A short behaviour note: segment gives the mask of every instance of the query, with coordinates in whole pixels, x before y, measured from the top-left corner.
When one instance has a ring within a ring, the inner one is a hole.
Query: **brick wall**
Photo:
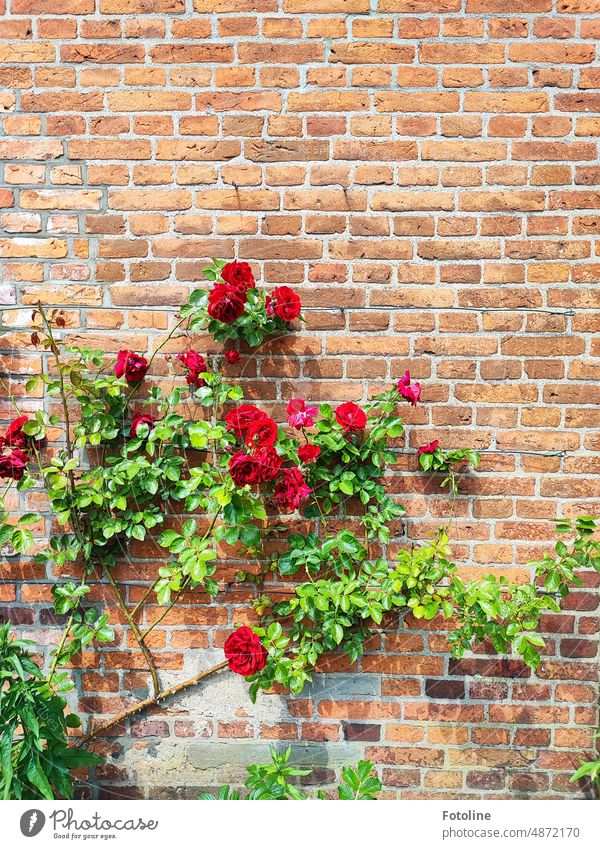
[[[0,0],[0,216],[1,298],[12,307],[4,313],[1,364],[17,394],[24,395],[24,375],[38,371],[42,363],[25,330],[32,305],[39,301],[61,308],[72,339],[107,350],[152,351],[210,256],[247,259],[267,287],[285,282],[301,291],[309,319],[302,333],[266,347],[243,367],[241,382],[249,395],[267,399],[279,419],[288,396],[360,401],[409,369],[424,385],[424,404],[405,409],[413,447],[438,436],[447,447],[472,446],[484,450],[482,467],[456,502],[451,534],[461,562],[515,576],[550,544],[553,516],[600,512],[599,263],[597,257],[600,72],[595,64],[600,23],[599,0],[179,0]],[[452,663],[438,622],[426,629],[398,619],[373,638],[357,673],[336,660],[301,698],[263,697],[252,707],[243,682],[226,674],[131,723],[128,733],[103,745],[111,759],[93,778],[102,795],[194,796],[202,785],[240,778],[240,763],[262,760],[269,740],[294,742],[296,759],[318,766],[313,780],[327,784],[341,764],[371,756],[391,796],[562,796],[586,792],[567,782],[580,754],[590,750],[598,690],[598,593],[589,574],[584,588],[571,596],[562,615],[545,618],[546,651],[536,675],[517,662],[478,656]],[[178,680],[216,659],[232,623],[247,619],[251,589],[229,586],[214,606],[192,595],[153,632],[153,647],[166,682]],[[148,690],[147,675],[127,631],[118,622],[118,642],[102,661],[91,651],[77,675],[82,712],[111,714]],[[0,571],[1,609],[44,645],[57,637],[50,609],[50,577],[31,563],[10,561]],[[389,482],[408,508],[408,520],[393,546],[423,537],[447,518],[452,506],[436,482],[417,476],[414,456],[401,456]],[[134,603],[158,566],[156,548],[139,546],[134,563],[119,568]],[[22,506],[39,506],[39,497],[30,494]],[[4,420],[12,414],[3,398],[0,411]],[[23,398],[28,411],[40,401]]]

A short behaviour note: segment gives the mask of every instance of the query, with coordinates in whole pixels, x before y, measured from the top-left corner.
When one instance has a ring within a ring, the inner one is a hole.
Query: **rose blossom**
[[[403,376],[398,382],[398,390],[401,396],[410,402],[412,406],[416,406],[421,394],[421,385],[418,383],[411,384],[410,372],[407,370]]]
[[[238,351],[233,349],[226,352],[224,356],[227,363],[232,364],[236,364],[240,362],[241,357]]]
[[[27,447],[29,437],[22,430],[23,425],[29,420],[27,416],[20,416],[11,422],[7,428],[3,437],[0,437],[0,447],[5,446],[21,448]]]
[[[213,318],[224,323],[231,323],[240,317],[244,312],[246,297],[246,292],[226,283],[218,283],[211,290],[208,297],[208,314]]]
[[[365,412],[357,405],[353,402],[347,402],[338,406],[335,412],[335,416],[337,421],[347,433],[357,432],[362,430],[366,427],[367,420]]]
[[[236,486],[242,487],[248,484],[252,486],[261,482],[261,467],[257,457],[253,455],[246,455],[240,451],[231,457],[229,464],[229,472]]]
[[[416,454],[417,452],[417,457],[423,454],[433,454],[437,448],[439,444],[439,440],[436,439],[429,443],[425,445],[418,448]]]
[[[241,626],[228,637],[224,644],[224,651],[230,670],[246,677],[254,674],[263,669],[267,662],[268,654],[257,635],[249,626]]]
[[[244,441],[246,433],[252,423],[268,418],[266,414],[255,406],[247,404],[241,404],[238,408],[231,410],[226,414],[225,419],[228,431],[233,431],[239,440]]]
[[[276,315],[285,322],[290,322],[297,318],[301,310],[301,302],[299,296],[290,288],[286,286],[279,286],[273,292],[271,298],[272,307]]]
[[[264,418],[251,422],[246,431],[245,440],[246,445],[256,448],[261,448],[274,445],[277,439],[278,433],[277,425],[272,418],[265,416]]]
[[[130,437],[135,438],[138,434],[137,432],[140,425],[148,425],[149,431],[151,431],[157,418],[149,414],[138,412],[133,415],[130,430]]]
[[[207,366],[204,357],[196,351],[189,349],[188,351],[178,354],[176,358],[189,370],[186,376],[186,382],[190,385],[201,387],[206,385],[206,381],[198,375],[203,372],[207,372]]]
[[[257,461],[260,465],[260,472],[261,482],[267,482],[275,480],[279,473],[283,460],[272,447],[268,446],[261,449],[255,456]]]
[[[251,268],[248,263],[233,261],[224,266],[221,272],[221,276],[224,281],[234,287],[245,291],[250,288],[255,288],[255,280]]]
[[[288,420],[289,425],[296,429],[300,429],[304,427],[312,427],[314,424],[313,416],[317,414],[318,411],[316,407],[307,407],[304,399],[300,398],[296,398],[290,400],[287,406]]]
[[[204,357],[200,354],[192,349],[190,349],[185,352],[178,354],[176,358],[178,360],[187,368],[191,371],[200,372],[206,371],[206,362]]]
[[[138,383],[145,377],[148,367],[148,363],[145,357],[138,355],[133,352],[121,349],[118,353],[114,371],[117,378],[124,377],[130,383]]]
[[[278,508],[287,513],[293,512],[299,505],[301,501],[308,497],[312,490],[306,483],[300,469],[296,467],[286,468],[281,470],[281,480],[274,488],[273,498]]]
[[[308,443],[298,447],[298,457],[302,463],[307,464],[317,459],[321,452],[321,447]]]
[[[5,478],[9,478],[18,481],[23,477],[29,458],[27,454],[18,448],[14,448],[11,454],[0,456],[0,477]]]

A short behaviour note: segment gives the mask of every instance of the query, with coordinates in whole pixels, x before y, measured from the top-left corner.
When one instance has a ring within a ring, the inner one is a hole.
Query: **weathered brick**
[[[123,112],[183,110],[190,110],[192,102],[191,95],[185,93],[165,92],[150,90],[138,90],[134,91],[108,93],[108,106],[110,110],[117,112]]]
[[[459,111],[460,96],[453,92],[408,92],[404,93],[394,92],[375,92],[375,107],[378,112],[409,112],[413,113],[426,112],[437,112],[442,113]]]
[[[488,93],[469,91],[465,93],[464,108],[466,112],[513,113],[529,113],[546,112],[548,108],[548,95],[542,92],[492,92]]]
[[[265,141],[251,140],[244,143],[244,153],[247,159],[258,162],[281,162],[290,161],[295,162],[302,161],[327,160],[329,153],[329,146],[328,142],[314,141],[298,142],[289,140],[283,141]]]
[[[185,0],[100,0],[100,12],[108,14],[135,14],[140,13],[149,14],[153,13],[157,14],[164,13],[180,13],[185,11]]]
[[[136,210],[155,209],[174,210],[189,209],[192,204],[192,196],[190,191],[185,189],[169,190],[146,189],[142,190],[119,190],[115,189],[109,191],[109,205],[112,209],[123,210]]]
[[[22,207],[34,209],[51,209],[64,210],[77,209],[90,210],[99,209],[102,194],[100,190],[62,190],[54,189],[40,190],[26,189],[21,191],[20,202]]]
[[[283,11],[290,13],[305,13],[307,12],[315,14],[342,13],[350,14],[361,13],[368,13],[370,10],[370,4],[369,0],[283,0]]]
[[[94,13],[94,0],[13,0],[11,8],[12,13],[17,14],[25,14],[34,15],[38,14],[53,15],[62,15],[69,14],[80,15]]]
[[[229,45],[191,44],[170,44],[166,45],[158,45],[150,50],[151,59],[158,63],[180,63],[184,64],[219,62],[231,62],[233,58],[233,48]]]
[[[181,161],[215,161],[232,159],[240,154],[240,141],[203,141],[181,140],[161,140],[157,141],[156,152],[156,158],[160,160]],[[137,158],[151,158],[146,156]]]
[[[60,49],[61,60],[65,62],[81,63],[85,62],[113,64],[118,63],[130,63],[143,62],[145,57],[145,48],[141,45],[127,45],[119,43],[113,44],[109,43],[105,44],[94,44],[62,45]]]

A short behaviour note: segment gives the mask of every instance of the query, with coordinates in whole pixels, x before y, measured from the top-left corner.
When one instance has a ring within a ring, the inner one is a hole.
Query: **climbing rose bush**
[[[68,670],[79,653],[91,646],[96,652],[115,638],[107,614],[87,602],[91,577],[103,579],[149,668],[152,695],[91,729],[79,741],[80,746],[130,716],[226,667],[247,679],[251,698],[275,685],[300,693],[324,653],[344,652],[352,662],[360,655],[366,638],[390,610],[411,611],[415,618],[451,617],[457,624],[449,639],[455,657],[486,639],[498,652],[516,651],[531,667],[539,663],[540,638],[535,632],[542,611],[560,609],[552,593],[565,597],[579,567],[600,568],[594,523],[584,517],[560,531],[575,536],[570,547],[559,540],[554,556],[532,565],[539,582],[518,586],[492,576],[464,585],[452,559],[446,531],[388,561],[385,545],[400,534],[405,507],[385,489],[385,470],[403,452],[413,453],[400,408],[421,403],[421,386],[406,372],[396,385],[366,400],[314,405],[309,398],[286,398],[284,423],[244,398],[242,389],[226,379],[228,367],[240,361],[234,343],[255,347],[270,335],[290,332],[301,317],[300,297],[287,285],[268,293],[258,287],[248,263],[214,261],[204,272],[211,288],[194,291],[171,332],[150,357],[124,349],[111,361],[97,350],[71,347],[63,338],[64,322],[53,322],[41,307],[33,311],[32,344],[47,352],[51,368],[26,383],[29,392],[40,386],[53,403],[30,418],[20,413],[0,437],[0,475],[22,492],[36,487],[45,491],[57,529],[48,541],[37,539],[34,561],[56,578],[53,591],[55,613],[67,620],[39,690],[48,698],[73,686]],[[148,637],[185,592],[201,587],[212,599],[232,580],[221,572],[220,544],[231,546],[253,566],[235,577],[256,592],[253,604],[261,625],[236,629],[226,640],[222,662],[164,691]],[[443,449],[438,438],[415,452],[414,464],[456,495],[462,477],[477,467],[480,456],[470,449]],[[160,568],[141,601],[127,602],[129,576],[116,566],[126,562],[133,540],[158,545]],[[33,513],[12,520],[0,509],[0,544],[24,554],[35,544],[31,529],[41,518]],[[163,345],[177,341],[171,386],[146,380]],[[207,332],[225,347],[219,354],[191,349],[187,333]],[[266,576],[289,587],[288,599],[274,601],[260,589]],[[62,792],[52,772],[36,782],[41,795]],[[303,517],[309,532],[290,534],[282,520],[287,516]],[[2,751],[15,752],[17,724],[3,728]],[[163,527],[172,511],[191,516],[175,527]],[[139,615],[146,603],[164,608],[156,617]],[[268,557],[263,544],[277,536],[282,544]],[[190,420],[180,412],[189,406],[202,412]],[[46,450],[47,433],[63,435]],[[352,529],[346,526],[346,509],[351,507]],[[96,452],[92,464],[85,457],[90,448]]]

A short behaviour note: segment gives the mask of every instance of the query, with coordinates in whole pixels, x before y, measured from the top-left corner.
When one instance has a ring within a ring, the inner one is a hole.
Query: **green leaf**
[[[192,519],[188,519],[183,523],[182,530],[182,534],[184,538],[189,539],[196,533],[197,525],[196,521]]]
[[[18,520],[18,524],[23,525],[31,524],[38,522],[42,518],[39,514],[33,513],[26,513],[22,515]]]
[[[172,543],[181,536],[174,530],[165,530],[159,535],[158,540],[158,544],[162,547],[169,548]]]
[[[131,529],[131,535],[136,539],[140,541],[144,540],[146,536],[146,529],[143,525],[134,525]]]
[[[12,743],[16,725],[12,724],[5,728],[0,739],[0,755],[1,779],[3,786],[3,799],[7,800],[11,798],[12,777],[14,773],[12,759]]]
[[[12,535],[11,540],[11,544],[14,550],[19,553],[26,553],[33,544],[33,534],[27,529],[16,529]]]

